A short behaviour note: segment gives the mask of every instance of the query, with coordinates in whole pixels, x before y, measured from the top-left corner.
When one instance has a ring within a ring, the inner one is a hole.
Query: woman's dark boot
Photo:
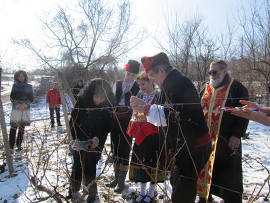
[[[122,193],[122,192],[125,187],[125,181],[127,173],[127,171],[121,171],[120,169],[119,174],[118,182],[118,186],[114,191],[117,193]]]
[[[115,179],[110,183],[105,185],[108,187],[112,188],[116,187],[116,186],[118,183],[119,173],[119,169],[117,169],[113,172],[115,172]]]
[[[95,200],[97,193],[97,185],[94,181],[91,186],[90,186],[88,190],[89,190],[88,196],[87,199],[87,203],[93,203]]]
[[[9,140],[10,149],[13,149],[15,144],[16,136],[17,127],[10,127]]]

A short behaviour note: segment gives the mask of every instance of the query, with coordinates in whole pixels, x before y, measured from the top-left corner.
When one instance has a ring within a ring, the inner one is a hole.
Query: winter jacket
[[[10,116],[10,125],[13,126],[29,126],[30,124],[30,105],[33,101],[34,97],[33,94],[33,90],[31,85],[25,82],[22,83],[18,81],[16,81],[13,85],[10,96],[10,98],[12,105],[12,110]],[[18,110],[19,105],[23,105],[26,109],[23,111]]]
[[[205,143],[201,143],[204,136],[208,133],[208,129],[200,103],[199,96],[193,84],[188,78],[178,71],[174,69],[175,70],[171,71],[164,81],[161,90],[161,95],[158,101],[161,104],[170,104],[172,107],[164,109],[167,120],[168,140],[169,146],[174,149],[177,149],[182,146],[185,141],[192,148],[197,146],[201,146]],[[206,143],[210,142],[210,137],[206,137]]]
[[[10,96],[11,103],[12,101],[13,108],[16,108],[18,104],[22,104],[28,109],[30,108],[30,104],[32,103],[34,98],[33,97],[33,92],[32,85],[31,85],[27,83],[21,83],[17,81],[13,84],[13,85]]]
[[[49,106],[54,108],[55,107],[56,107],[61,104],[62,104],[60,96],[59,90],[55,89],[49,89],[46,96],[46,101],[49,105]]]
[[[210,153],[209,149],[211,140],[205,120],[202,108],[200,104],[199,96],[192,82],[187,77],[174,68],[168,75],[163,82],[161,88],[161,93],[158,102],[160,104],[165,105],[164,111],[166,119],[167,125],[164,129],[160,130],[160,136],[163,136],[166,141],[165,154],[175,157],[175,163],[178,167],[178,172],[181,177],[197,178],[197,171],[200,171],[208,159]]]
[[[102,151],[104,145],[108,134],[111,130],[112,126],[112,116],[111,112],[112,111],[107,108],[103,109],[101,108],[106,106],[99,105],[101,106],[92,106],[92,108],[96,108],[98,109],[81,110],[77,110],[81,108],[84,109],[85,105],[80,101],[79,101],[75,104],[74,108],[71,113],[70,125],[72,138],[75,140],[77,139],[81,141],[85,141],[93,138],[94,137],[98,137],[99,139],[99,147],[96,149]]]

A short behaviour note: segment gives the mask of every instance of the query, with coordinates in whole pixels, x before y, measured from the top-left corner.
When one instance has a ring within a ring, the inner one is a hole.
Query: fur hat
[[[129,60],[127,65],[126,63],[125,69],[126,71],[136,74],[138,74],[140,65],[140,63],[134,60]]]
[[[153,56],[149,57],[145,56],[141,58],[142,65],[145,71],[147,72],[153,68],[154,67],[158,65],[165,64],[170,65],[168,57],[164,52],[161,52]]]
[[[24,82],[28,82],[28,76],[26,72],[27,71],[21,70],[17,70],[16,72],[15,70],[14,77],[14,82],[18,81],[18,78],[20,74],[23,74],[25,78],[24,81]]]

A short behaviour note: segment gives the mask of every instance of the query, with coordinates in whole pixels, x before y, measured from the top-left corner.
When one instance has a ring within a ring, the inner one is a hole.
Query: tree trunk
[[[75,99],[73,94],[65,78],[64,77],[62,72],[58,72],[58,77],[62,83],[63,86],[65,91],[68,95],[70,98],[73,105],[74,106],[76,102],[76,99]]]
[[[60,91],[60,96],[62,104],[62,108],[63,110],[64,116],[66,127],[66,131],[68,135],[68,139],[71,140],[72,140],[71,134],[70,131],[69,120],[67,111],[67,107],[65,98],[64,94],[65,92],[63,86],[63,82],[61,77],[61,73],[59,72],[57,72],[57,78],[60,90],[59,93]]]
[[[10,177],[12,177],[14,172],[13,162],[11,154],[11,152],[8,140],[8,134],[7,132],[5,120],[3,106],[1,96],[1,91],[0,92],[0,111],[1,129],[2,131],[4,144],[6,156],[8,166]],[[1,90],[2,75],[2,68],[0,68],[0,88]]]

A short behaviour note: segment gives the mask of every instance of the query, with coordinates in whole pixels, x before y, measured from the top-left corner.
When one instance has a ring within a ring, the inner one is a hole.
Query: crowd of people
[[[76,102],[70,116],[70,125],[72,140],[70,144],[78,143],[81,141],[90,143],[87,149],[80,148],[72,150],[73,162],[70,178],[70,185],[67,199],[74,199],[78,197],[78,193],[82,184],[88,191],[87,203],[94,202],[97,194],[96,171],[96,166],[101,156],[107,136],[110,132],[111,140],[111,153],[114,169],[114,179],[105,186],[113,188],[115,192],[120,193],[126,188],[125,180],[128,174],[130,180],[140,184],[140,193],[133,202],[140,203],[153,202],[156,185],[164,181],[169,171],[172,189],[171,200],[176,203],[194,203],[198,194],[200,203],[209,202],[213,200],[212,194],[221,197],[225,203],[241,203],[243,190],[242,167],[242,149],[241,140],[248,126],[248,119],[270,126],[270,108],[260,106],[255,103],[248,101],[249,97],[247,89],[238,81],[229,76],[227,64],[221,60],[211,62],[209,69],[209,80],[202,92],[198,93],[191,80],[181,72],[171,66],[168,56],[162,52],[152,56],[141,57],[141,64],[134,60],[129,60],[125,66],[125,75],[123,79],[116,82],[112,88],[106,79],[96,78],[84,84],[82,80],[78,80],[73,92]],[[25,71],[19,70],[14,73],[14,83],[10,96],[12,104],[11,123],[9,138],[10,149],[14,148],[17,128],[19,129],[16,144],[19,151],[22,143],[25,126],[30,125],[30,105],[33,101],[33,93],[32,86],[28,84],[28,78]],[[61,101],[58,84],[53,82],[53,87],[47,91],[46,100],[49,106],[51,127],[55,127],[54,112],[56,113],[57,126],[61,126],[60,117],[60,109]],[[238,107],[238,111],[228,112],[219,108],[220,106],[233,107]],[[140,72],[140,65],[144,70]]]

